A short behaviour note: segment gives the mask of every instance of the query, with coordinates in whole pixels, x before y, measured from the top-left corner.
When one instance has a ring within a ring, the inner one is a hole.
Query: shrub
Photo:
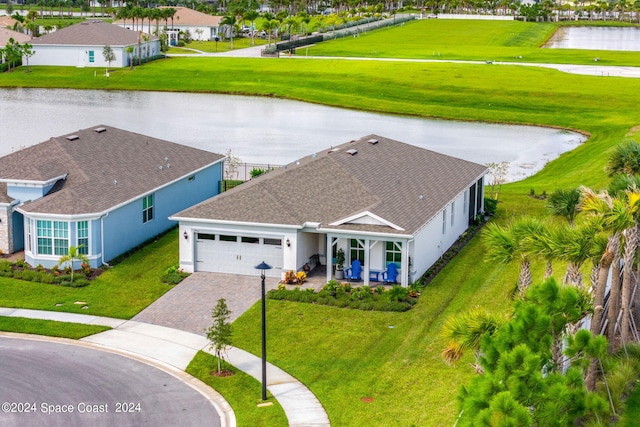
[[[352,298],[357,300],[370,299],[372,298],[372,293],[370,287],[366,286],[361,286],[363,287],[358,287],[353,289],[351,293]]]
[[[84,287],[88,285],[89,285],[89,281],[87,279],[81,278],[76,278],[73,282],[69,280],[62,281],[61,284],[62,286],[69,287],[77,288]]]
[[[375,289],[375,290],[378,295],[383,295],[386,291],[385,287],[381,285],[378,285]]]
[[[189,274],[181,271],[177,271],[172,273],[168,273],[162,276],[161,281],[166,284],[173,285],[175,285],[179,283],[185,278],[189,276]]]
[[[394,302],[403,302],[407,300],[409,296],[409,289],[398,285],[394,285],[391,290],[388,291],[388,295],[389,301]]]
[[[352,291],[352,287],[351,283],[347,282],[346,282],[341,285],[343,289],[346,293],[348,293]]]
[[[22,280],[31,281],[35,281],[37,277],[37,272],[32,270],[28,270],[28,269],[21,272],[20,271]]]
[[[0,272],[12,272],[13,268],[13,264],[9,261],[5,260],[0,260]]]
[[[300,271],[295,274],[295,283],[299,285],[300,285],[306,281],[307,277],[306,273],[304,271]]]
[[[47,270],[41,265],[43,264],[38,264],[35,269],[38,272],[43,272]]]
[[[498,201],[495,199],[487,197],[484,198],[484,203],[485,213],[490,216],[494,215],[497,209],[497,207]]]
[[[336,295],[337,291],[341,287],[340,283],[336,280],[332,279],[325,285],[324,285],[322,289],[331,295],[334,296]]]

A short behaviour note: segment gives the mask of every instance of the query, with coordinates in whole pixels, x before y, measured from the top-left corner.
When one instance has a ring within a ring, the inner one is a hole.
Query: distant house
[[[334,277],[332,264],[339,249],[344,250],[347,266],[357,259],[363,264],[362,284],[371,284],[382,279],[381,273],[393,262],[399,270],[398,283],[406,286],[432,266],[483,211],[483,178],[488,169],[484,166],[379,136],[370,136],[313,154],[287,166],[267,173],[222,194],[172,216],[180,227],[180,266],[187,271],[207,271],[251,275],[261,274],[254,267],[264,261],[272,266],[265,274],[279,278],[287,271],[326,265],[326,280]]]
[[[185,7],[170,7],[176,10],[175,15],[166,22],[162,21],[149,25],[148,20],[146,24],[136,21],[134,24],[133,20],[123,20],[115,21],[113,24],[136,31],[141,31],[146,33],[158,31],[161,28],[165,28],[168,36],[169,44],[176,45],[179,38],[179,33],[188,31],[192,40],[211,41],[216,39],[220,33],[220,22],[223,17],[210,15]],[[167,7],[158,7],[162,9]]]
[[[10,39],[14,39],[17,43],[22,44],[30,42],[31,38],[30,36],[23,33],[18,32],[5,28],[0,28],[0,49],[6,46]]]
[[[160,54],[160,40],[152,34],[147,41],[138,32],[129,30],[98,20],[91,20],[82,22],[33,39],[29,42],[33,45],[34,54],[30,60],[30,65],[44,65],[94,67],[109,67],[108,62],[104,60],[103,49],[107,44],[111,47],[115,55],[115,60],[111,62],[110,67],[125,67],[130,65],[131,57],[126,51],[127,47],[133,47],[132,58],[151,58]]]
[[[0,16],[0,28],[5,28],[12,29],[14,26],[18,21],[17,21],[9,16],[3,15],[4,16]]]
[[[82,246],[80,251],[88,256],[92,267],[98,267],[175,225],[168,219],[170,215],[218,194],[223,172],[224,156],[107,126],[101,125],[51,139],[0,158],[0,249],[4,254],[24,250],[25,260],[33,266],[40,264],[46,267],[54,266],[62,255],[67,254],[70,246]]]

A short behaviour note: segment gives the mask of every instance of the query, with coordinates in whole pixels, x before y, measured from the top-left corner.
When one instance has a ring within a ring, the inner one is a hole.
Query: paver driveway
[[[212,324],[211,312],[219,299],[224,297],[231,312],[230,321],[234,320],[261,298],[261,278],[256,276],[248,276],[202,272],[196,272],[184,280],[133,318],[132,320],[165,326],[206,336],[205,330]],[[266,290],[277,288],[278,279],[266,277]]]

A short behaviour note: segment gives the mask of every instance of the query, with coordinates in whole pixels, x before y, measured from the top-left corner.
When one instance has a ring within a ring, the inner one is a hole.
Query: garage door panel
[[[264,239],[260,238],[258,243],[248,243],[255,242],[255,238],[239,238],[235,241],[213,240],[209,238],[197,238],[195,251],[196,263],[196,271],[207,271],[234,274],[257,275],[261,273],[254,267],[264,261],[274,268],[265,272],[268,277],[280,277],[282,268],[283,258],[282,246],[270,244],[264,244]],[[271,237],[270,242],[274,241]]]

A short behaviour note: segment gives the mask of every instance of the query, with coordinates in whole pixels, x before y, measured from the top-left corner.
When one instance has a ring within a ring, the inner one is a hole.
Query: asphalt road
[[[0,337],[0,426],[7,426],[159,426],[220,426],[220,417],[207,398],[194,389],[171,374],[136,360],[108,352],[62,343]]]

